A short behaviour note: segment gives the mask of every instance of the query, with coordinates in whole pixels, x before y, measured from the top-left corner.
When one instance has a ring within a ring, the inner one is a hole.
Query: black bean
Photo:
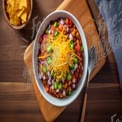
[[[76,37],[73,37],[73,41],[76,42],[77,38],[76,40]]]
[[[50,23],[51,24],[53,24],[55,22],[51,20]]]

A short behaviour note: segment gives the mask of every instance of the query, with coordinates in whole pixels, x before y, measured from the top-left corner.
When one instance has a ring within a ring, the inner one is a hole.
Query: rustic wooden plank
[[[24,73],[23,75],[25,67],[24,62],[20,60],[20,61],[13,60],[9,61],[5,60],[6,61],[0,61],[0,82],[12,82],[10,81],[15,82],[17,82],[17,78],[18,80],[18,82],[22,82],[26,82],[26,78],[24,78]]]
[[[97,85],[93,84],[95,85],[94,88],[92,83],[91,86],[89,89],[88,96],[88,100],[86,112],[85,122],[97,122],[95,121],[103,122],[107,122],[111,121],[111,116],[115,114],[117,114],[117,116],[121,116],[122,114],[122,96],[119,85],[120,84],[116,85],[110,84],[106,85],[108,86],[107,88],[105,84],[103,84],[103,88],[102,86],[101,88],[102,84]]]
[[[43,117],[40,113],[40,108],[39,110],[38,104],[35,98],[35,94],[34,94],[32,86],[30,84],[29,86],[25,83],[21,83],[5,82],[7,83],[1,82],[0,85],[0,121],[3,122],[13,121],[14,122],[19,122],[23,121],[26,122],[31,122],[35,121],[37,122],[42,121],[40,122],[45,122],[44,118]],[[102,83],[90,83],[89,88],[88,97],[87,108],[86,121],[90,121],[93,122],[97,120],[107,122],[107,121],[110,117],[112,115],[115,113],[122,115],[121,108],[122,110],[122,100],[121,93],[119,88],[119,84],[111,83],[106,83],[108,84]],[[79,115],[80,111],[79,107],[81,107],[81,100],[83,97],[83,92],[72,104],[68,106],[62,114],[58,118],[56,121],[57,122],[68,121],[74,122],[74,120],[77,122],[79,121]],[[95,115],[98,113],[98,116]],[[68,116],[71,115],[73,116]],[[106,116],[105,114],[106,112]]]
[[[10,121],[15,122],[22,122],[20,121],[26,122],[30,122],[39,121],[44,122],[44,119],[42,115],[41,114],[38,104],[36,100],[35,95],[33,91],[32,85],[30,84],[24,83],[6,82],[0,82],[0,121],[2,122],[6,122]]]

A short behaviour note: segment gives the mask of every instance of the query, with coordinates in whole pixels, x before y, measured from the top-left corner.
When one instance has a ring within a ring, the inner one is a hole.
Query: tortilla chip
[[[20,0],[20,2],[18,4],[18,9],[22,9],[23,7],[27,8],[27,0]]]
[[[24,12],[21,16],[20,18],[25,22],[26,22],[27,18],[27,10],[25,11]]]
[[[7,0],[6,8],[6,12],[8,13],[10,21],[11,24],[17,26],[22,24],[26,22],[27,20],[28,15],[30,11],[30,0]]]
[[[25,10],[25,7],[24,7],[20,10],[16,11],[17,16],[20,17]]]

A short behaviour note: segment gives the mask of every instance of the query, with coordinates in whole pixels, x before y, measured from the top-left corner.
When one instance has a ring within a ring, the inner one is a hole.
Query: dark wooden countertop
[[[2,1],[0,1],[0,122],[6,122],[10,121],[15,122],[43,122],[45,121],[42,115],[37,102],[34,92],[29,79],[27,73],[23,59],[23,55],[26,48],[33,40],[37,29],[39,24],[48,13],[56,9],[57,7],[63,0],[44,0],[38,1],[40,0],[34,0],[34,4],[33,13],[30,21],[26,28],[18,31],[11,28],[7,23],[3,15],[2,6]],[[98,74],[94,78],[90,83],[88,94],[88,99],[87,104],[85,122],[95,122],[97,121],[102,122],[111,122],[111,116],[116,114],[117,118],[118,117],[122,116],[122,93],[120,89],[117,71],[115,60],[114,61],[113,57],[111,53],[107,58],[107,62]],[[65,121],[79,122],[81,114],[84,92],[84,88],[82,92],[79,96],[74,102],[67,107],[64,111],[56,120],[56,122],[67,122]],[[100,18],[97,18],[98,14],[98,11],[93,1],[94,0],[87,0],[93,14],[97,26],[99,27],[98,22]],[[34,19],[36,24],[35,31],[32,30]],[[102,33],[100,36],[104,36]],[[28,42],[24,41],[28,39]]]

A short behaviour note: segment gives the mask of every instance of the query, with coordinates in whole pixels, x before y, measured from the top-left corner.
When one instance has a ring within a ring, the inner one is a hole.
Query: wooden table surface
[[[26,28],[18,31],[11,28],[7,23],[3,15],[2,6],[2,1],[0,1],[0,122],[7,122],[11,121],[16,122],[43,122],[45,121],[42,115],[34,93],[31,84],[31,82],[28,76],[27,71],[24,64],[23,57],[24,52],[28,45],[31,43],[35,36],[36,31],[38,28],[39,24],[47,14],[56,9],[57,7],[63,0],[38,0],[34,0],[34,4],[33,13],[30,21]],[[85,122],[97,122],[95,121],[104,122],[111,122],[111,116],[116,114],[118,117],[122,116],[122,93],[120,89],[117,71],[115,62],[111,53],[107,58],[107,62],[98,74],[94,78],[91,82],[89,88],[88,94],[88,98],[86,112]],[[84,92],[84,88],[82,92],[79,96],[74,102],[67,107],[64,111],[56,120],[56,122],[64,122],[68,121],[73,122],[79,122],[81,114]],[[87,0],[92,12],[97,25],[99,28],[98,15],[98,11],[93,1],[94,0]],[[107,34],[103,35],[101,32],[100,36],[107,36]],[[34,23],[37,25],[33,26],[33,24]],[[34,29],[33,31],[32,26]]]

